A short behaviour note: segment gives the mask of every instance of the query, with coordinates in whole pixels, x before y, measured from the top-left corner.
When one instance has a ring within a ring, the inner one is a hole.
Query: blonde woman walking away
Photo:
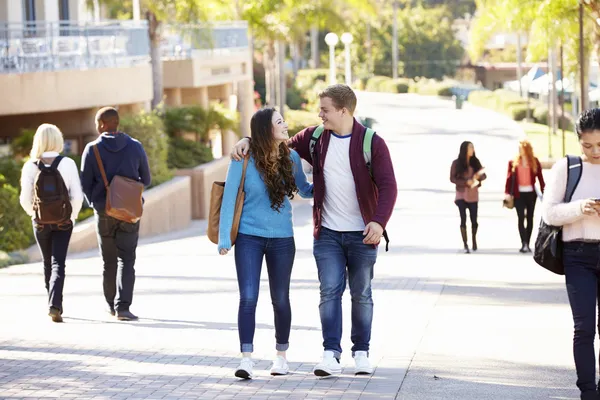
[[[32,217],[34,234],[43,259],[45,284],[49,299],[49,315],[54,322],[62,322],[63,304],[63,290],[65,278],[65,265],[68,248],[74,224],[82,205],[83,195],[77,166],[73,160],[59,155],[63,151],[64,141],[62,133],[55,125],[43,124],[36,131],[30,156],[30,160],[25,163],[22,170],[20,203],[24,210]]]

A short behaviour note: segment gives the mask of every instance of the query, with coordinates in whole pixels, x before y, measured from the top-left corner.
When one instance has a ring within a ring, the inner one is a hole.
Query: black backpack
[[[71,218],[72,210],[69,193],[62,176],[58,170],[58,166],[63,157],[58,155],[49,167],[45,166],[44,162],[40,160],[35,163],[39,170],[34,182],[33,207],[35,214],[34,221],[39,224],[63,224],[69,222]]]
[[[544,268],[556,274],[564,275],[563,255],[562,226],[558,227],[546,224],[542,219],[540,223],[538,234],[535,244],[534,257],[535,262]],[[567,181],[564,199],[565,204],[570,202],[581,177],[582,171],[582,161],[581,157],[567,155],[568,172]]]

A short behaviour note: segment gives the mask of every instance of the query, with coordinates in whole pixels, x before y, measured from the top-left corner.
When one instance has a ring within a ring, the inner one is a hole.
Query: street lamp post
[[[347,32],[341,35],[341,40],[345,47],[345,79],[346,85],[351,86],[351,72],[350,45],[353,41],[353,37],[351,33]]]
[[[330,58],[330,72],[329,81],[330,85],[336,83],[336,76],[335,53],[335,47],[338,42],[338,37],[336,33],[330,32],[325,37],[325,43],[329,46]]]
[[[393,25],[392,48],[392,73],[393,79],[398,79],[398,24],[397,20],[398,6],[398,0],[393,0]]]

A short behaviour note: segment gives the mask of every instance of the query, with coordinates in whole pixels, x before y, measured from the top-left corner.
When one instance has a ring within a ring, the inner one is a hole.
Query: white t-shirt
[[[350,147],[351,135],[341,136],[332,133],[327,152],[323,169],[325,184],[325,193],[322,217],[322,226],[335,231],[364,231],[365,225],[361,213],[357,197],[356,188],[350,162]]]

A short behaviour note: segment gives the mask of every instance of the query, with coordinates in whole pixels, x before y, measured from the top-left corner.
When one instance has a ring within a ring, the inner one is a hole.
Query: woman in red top
[[[514,199],[514,204],[518,217],[518,227],[522,245],[520,252],[524,253],[531,252],[529,245],[533,228],[533,220],[534,212],[537,196],[535,189],[536,178],[539,182],[541,191],[543,193],[545,186],[540,162],[534,155],[531,143],[525,139],[519,142],[519,153],[513,160],[509,161],[505,189],[506,200]],[[525,225],[525,219],[527,219],[527,225]]]

